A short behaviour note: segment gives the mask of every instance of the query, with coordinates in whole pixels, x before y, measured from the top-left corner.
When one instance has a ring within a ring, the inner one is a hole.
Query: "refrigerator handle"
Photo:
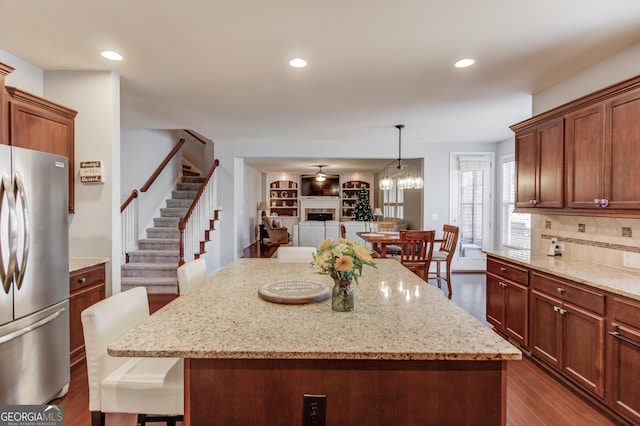
[[[17,260],[16,256],[18,235],[15,228],[16,220],[16,208],[15,199],[9,175],[5,173],[2,177],[0,184],[0,218],[3,214],[2,209],[3,204],[2,201],[6,196],[8,211],[7,224],[8,230],[7,235],[7,239],[9,251],[8,262],[6,269],[5,268],[2,252],[2,246],[0,243],[0,281],[2,281],[2,286],[6,294],[10,293],[12,278],[15,271]]]
[[[18,290],[21,288],[24,277],[28,259],[29,251],[29,245],[30,237],[29,232],[30,228],[29,217],[29,210],[27,205],[26,196],[22,179],[16,171],[14,178],[14,192],[17,198],[19,194],[22,209],[23,223],[23,232],[24,240],[21,265],[18,268],[17,261],[15,268],[15,284]]]
[[[61,315],[67,308],[62,308],[57,311],[46,317],[28,326],[14,332],[5,335],[0,337],[0,345],[1,345],[15,339],[28,333],[47,324],[55,319]]]

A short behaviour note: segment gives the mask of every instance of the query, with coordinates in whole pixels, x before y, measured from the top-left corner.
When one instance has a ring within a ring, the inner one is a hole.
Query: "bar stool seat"
[[[148,421],[163,421],[170,425],[175,425],[176,420],[182,420],[184,412],[184,371],[183,360],[179,358],[159,358],[113,357],[108,354],[107,348],[110,343],[137,325],[149,316],[149,308],[146,287],[137,287],[130,290],[118,293],[99,302],[84,310],[81,315],[85,345],[89,394],[89,409],[92,415],[92,426],[105,426],[105,413],[138,413],[138,422],[144,425]]]

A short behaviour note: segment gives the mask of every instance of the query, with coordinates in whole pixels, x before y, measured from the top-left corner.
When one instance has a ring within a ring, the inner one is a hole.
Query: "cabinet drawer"
[[[614,322],[620,322],[632,327],[640,329],[640,303],[615,297],[613,301],[613,311],[614,313],[613,318]]]
[[[495,275],[512,281],[521,285],[528,286],[528,270],[522,267],[516,266],[512,264],[500,261],[493,258],[487,258],[487,271]]]
[[[563,301],[589,310],[600,315],[605,315],[605,298],[604,294],[574,285],[566,281],[549,276],[543,275],[536,272],[532,272],[532,287],[538,291],[559,299]]]
[[[70,291],[71,293],[86,286],[92,285],[98,283],[105,283],[105,269],[104,264],[101,264],[90,267],[81,269],[70,273]]]

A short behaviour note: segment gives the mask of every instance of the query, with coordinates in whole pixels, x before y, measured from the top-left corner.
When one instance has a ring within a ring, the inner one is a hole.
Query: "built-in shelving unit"
[[[341,200],[341,214],[342,218],[353,218],[354,214],[354,208],[361,188],[365,188],[369,193],[369,199],[371,199],[370,189],[370,185],[368,182],[360,180],[350,180],[342,183]]]
[[[279,180],[270,182],[269,189],[269,201],[270,215],[274,215],[288,217],[297,217],[299,213],[298,206],[299,206],[298,193],[298,183],[290,180]]]

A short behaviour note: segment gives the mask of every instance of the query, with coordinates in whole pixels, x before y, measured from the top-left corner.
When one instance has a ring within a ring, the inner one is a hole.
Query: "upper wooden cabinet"
[[[7,112],[7,96],[5,96],[5,91],[4,87],[5,83],[5,76],[12,72],[14,69],[6,64],[0,63],[0,144],[9,144],[8,137],[8,127]]]
[[[515,135],[516,175],[516,207],[559,208],[563,207],[564,201],[563,181],[564,177],[564,166],[563,162],[564,146],[563,120],[559,118],[519,131]]]
[[[568,114],[566,118],[567,132],[568,207],[573,208],[606,209],[640,209],[640,186],[633,184],[640,179],[638,164],[640,157],[640,93],[639,89],[629,93],[617,96],[600,104],[588,107]]]
[[[555,214],[574,214],[598,216],[615,216],[638,217],[640,213],[640,187],[634,183],[640,181],[640,119],[640,75],[581,98],[510,127],[515,133],[516,171],[516,208],[522,211],[544,208]]]
[[[8,99],[9,144],[20,147],[68,157],[69,213],[74,212],[74,120],[77,112],[73,110],[12,87],[6,87],[6,92]]]

